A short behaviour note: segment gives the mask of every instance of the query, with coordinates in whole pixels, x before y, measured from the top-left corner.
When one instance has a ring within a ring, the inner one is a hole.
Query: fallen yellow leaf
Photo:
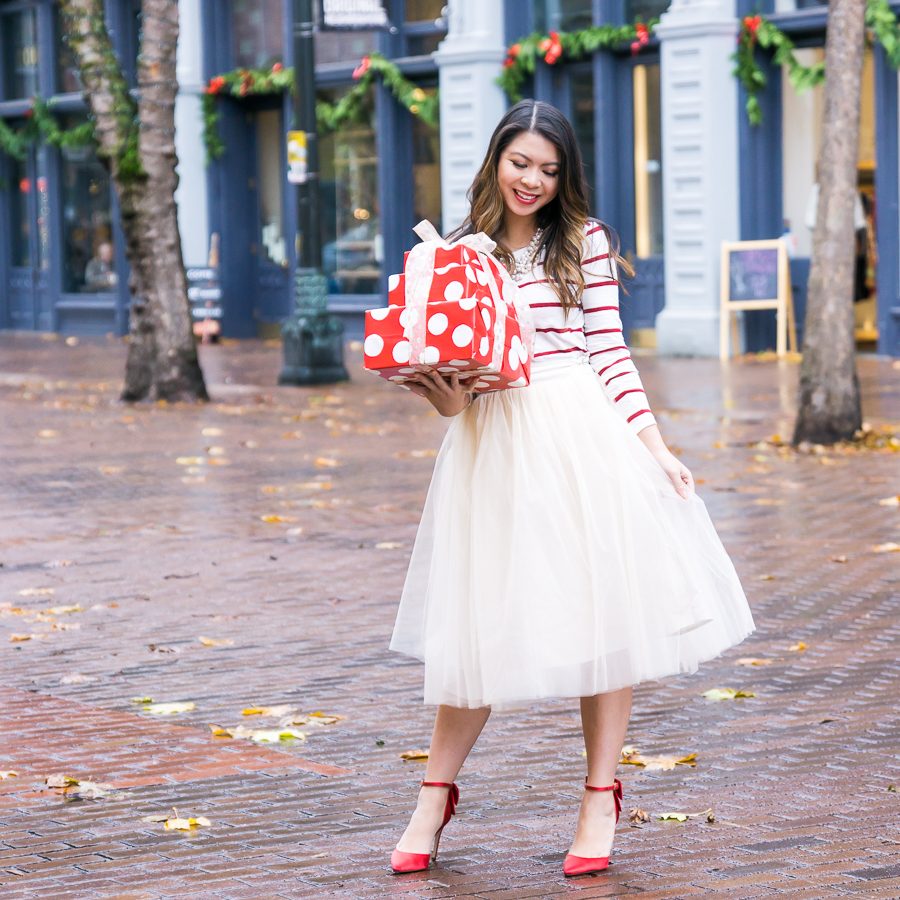
[[[9,636],[9,642],[22,642],[34,639],[39,639],[46,638],[48,634],[40,633],[33,633],[29,634],[19,633],[14,633]]]
[[[627,746],[623,748],[620,763],[644,767],[646,771],[669,771],[674,769],[677,765],[696,766],[696,753],[681,757],[663,755],[659,756],[644,756],[635,747]]]
[[[290,523],[298,521],[298,517],[289,516],[269,515],[265,515],[260,517],[262,521],[269,523]]]
[[[301,527],[294,527],[287,530],[286,533],[289,536],[298,536],[304,534],[304,529]]]
[[[195,707],[195,702],[172,702],[170,703],[150,703],[144,707],[146,711],[158,715],[172,715],[193,710]]]
[[[878,504],[883,506],[894,507],[900,506],[900,495],[896,495],[894,496],[879,500]]]
[[[267,485],[261,487],[262,493],[270,494],[275,493],[280,493],[285,492],[286,488],[282,486],[275,486]]]
[[[758,577],[758,580],[765,581],[770,581],[775,580],[775,576],[770,574],[766,574]]]
[[[83,611],[83,607],[79,604],[63,606],[57,606],[44,611],[47,613],[55,615],[74,613]]]
[[[206,459],[202,457],[179,457],[175,460],[177,465],[186,466],[198,466],[206,463]]]
[[[229,639],[213,639],[201,636],[197,639],[202,645],[210,647],[223,646],[233,646],[236,641]]]
[[[750,657],[743,657],[736,660],[734,664],[741,666],[767,666],[773,664],[775,660]]]
[[[54,594],[54,589],[49,587],[45,587],[41,588],[29,588],[18,591],[19,596],[42,596]]]
[[[395,549],[399,549],[403,547],[403,543],[393,542],[380,542],[374,546],[378,549],[384,549],[388,550]]]
[[[712,809],[710,808],[699,813],[689,814],[678,812],[670,812],[659,814],[656,819],[663,821],[672,821],[683,822],[690,818],[705,816],[707,816],[712,813]]]
[[[292,727],[281,727],[277,729],[248,729],[243,726],[228,728],[210,724],[209,726],[212,731],[214,737],[222,738],[226,737],[250,740],[256,742],[269,742],[274,743],[296,741],[305,741],[307,735]]]
[[[701,695],[710,700],[716,701],[755,697],[754,693],[739,690],[715,688],[702,693]]]
[[[341,463],[334,459],[323,457],[317,457],[314,464],[318,467],[337,467],[341,465]]]
[[[768,498],[759,498],[753,501],[755,505],[766,506],[770,506],[781,505],[785,504],[783,500]]]
[[[226,466],[230,465],[230,461],[223,457],[217,457],[208,459],[208,464],[212,466]]]
[[[223,433],[221,429],[216,427],[208,427],[202,429],[201,434],[208,437],[219,436]]]
[[[207,449],[207,454],[211,457],[219,457],[224,456],[226,451],[223,447],[219,446],[212,446]]]
[[[803,642],[798,642],[788,647],[789,651],[797,652],[806,650],[806,644]]]
[[[427,761],[429,756],[428,751],[408,751],[403,753],[399,754],[400,758],[411,761]]]
[[[4,780],[13,777],[18,777],[18,773],[14,771],[0,771],[0,780]]]
[[[268,716],[277,717],[284,716],[294,711],[294,707],[290,705],[286,704],[277,706],[265,707],[253,707],[243,709],[243,715],[247,716],[252,715]]]
[[[831,562],[838,563],[848,563],[848,557],[844,555],[837,555],[835,556],[830,556],[829,558]]]
[[[871,548],[875,552],[900,552],[900,544],[893,542],[888,542],[883,544],[875,545]]]

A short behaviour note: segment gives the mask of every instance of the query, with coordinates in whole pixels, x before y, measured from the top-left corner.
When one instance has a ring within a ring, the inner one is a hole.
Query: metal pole
[[[314,25],[313,0],[293,0],[294,111],[295,129],[306,133],[307,171],[307,181],[297,186],[298,220],[300,239],[298,267],[317,269],[321,266],[321,222],[319,214],[319,173],[316,113]]]
[[[315,75],[314,17],[312,0],[293,0],[294,102],[295,129],[306,134],[306,180],[297,185],[298,236],[297,269],[294,276],[294,312],[282,325],[284,364],[278,383],[304,385],[331,383],[346,380],[349,376],[343,362],[343,323],[327,311],[328,282],[321,270],[322,256]]]

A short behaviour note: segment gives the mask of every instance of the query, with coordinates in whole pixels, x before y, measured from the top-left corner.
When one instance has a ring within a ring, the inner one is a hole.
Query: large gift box
[[[388,380],[403,384],[415,371],[414,364],[428,364],[445,375],[455,372],[477,392],[529,385],[533,329],[529,308],[519,300],[516,286],[504,268],[489,254],[496,244],[483,234],[467,236],[456,244],[445,243],[427,221],[415,228],[424,241],[407,254],[404,275],[392,276],[389,283],[389,307],[366,312],[365,367]]]

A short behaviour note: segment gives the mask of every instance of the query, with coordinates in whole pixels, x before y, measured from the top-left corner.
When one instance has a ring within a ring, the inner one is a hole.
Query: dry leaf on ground
[[[900,506],[900,495],[896,495],[890,497],[879,500],[878,504],[882,506],[895,507]]]
[[[12,633],[9,637],[9,642],[23,642],[33,640],[42,639],[47,637],[47,633],[32,633],[28,634],[20,633]]]
[[[206,459],[202,457],[178,457],[176,460],[176,464],[182,466],[197,466],[206,464]]]
[[[888,542],[882,544],[874,545],[871,549],[875,552],[900,552],[900,544],[893,542]]]
[[[14,771],[0,771],[0,780],[4,780],[13,777],[18,777],[18,773]]]
[[[716,701],[755,697],[754,693],[730,689],[714,688],[700,694],[708,700]]]
[[[89,799],[98,799],[117,796],[112,792],[112,785],[80,780],[62,775],[56,774],[46,777],[45,782],[48,787],[62,789],[62,794],[68,798]]]
[[[329,481],[315,481],[309,482],[298,483],[292,486],[298,489],[321,490],[329,490],[333,488],[333,483]]]
[[[303,726],[307,725],[324,726],[334,724],[347,718],[339,715],[327,715],[320,712],[316,712],[308,715],[288,715],[281,719],[279,724],[282,726]]]
[[[829,561],[836,563],[847,563],[849,558],[845,555],[835,555],[829,557]]]
[[[775,580],[775,576],[770,574],[763,574],[765,575],[758,576],[758,580],[763,581],[770,581]]]
[[[806,651],[806,644],[801,641],[796,643],[789,646],[788,650],[794,652]]]
[[[281,727],[277,729],[248,729],[243,726],[238,726],[231,728],[227,728],[216,725],[210,724],[210,728],[214,737],[221,738],[245,739],[257,742],[269,742],[273,743],[299,741],[305,741],[306,734],[292,727]]]
[[[214,639],[202,636],[197,639],[202,645],[210,647],[227,646],[233,646],[236,642],[231,639]]]
[[[285,716],[293,712],[295,708],[287,703],[283,705],[264,707],[252,707],[243,709],[243,716],[255,715],[275,717]]]
[[[408,751],[403,753],[399,754],[400,758],[411,761],[427,761],[429,756],[428,751]]]
[[[398,542],[380,542],[375,545],[376,549],[386,549],[384,550],[401,549],[403,546],[403,544]]]
[[[657,815],[657,819],[663,821],[670,821],[685,822],[687,819],[707,816],[713,812],[711,808],[698,813],[694,813],[668,812]]]
[[[179,816],[177,809],[173,807],[173,811],[174,815],[154,815],[143,817],[140,821],[151,823],[164,823],[164,827],[168,830],[182,830],[189,831],[193,828],[199,826],[210,827],[211,821],[204,817],[185,817]]]
[[[153,714],[160,715],[172,715],[193,710],[195,707],[195,702],[182,702],[156,703],[150,702],[143,706],[144,710]]]
[[[265,515],[260,517],[263,522],[272,523],[292,523],[298,521],[298,518],[293,516]]]
[[[62,606],[57,606],[43,611],[47,614],[58,615],[74,613],[83,611],[84,609],[79,603],[74,605]]]
[[[29,588],[18,591],[19,596],[27,597],[28,596],[42,596],[54,594],[54,589],[50,587],[44,587],[40,588]]]
[[[223,433],[221,429],[216,427],[206,427],[201,430],[201,434],[208,437],[219,436]]]
[[[639,808],[635,807],[630,809],[629,816],[630,825],[637,826],[644,824],[649,824],[651,820],[650,816],[645,812]]]
[[[676,765],[696,766],[696,754],[692,753],[686,756],[680,757],[661,755],[663,756],[646,756],[640,753],[634,746],[624,746],[622,752],[620,764],[634,765],[644,767],[645,771],[669,771],[675,769]]]
[[[77,673],[70,673],[60,678],[60,684],[68,685],[73,684],[81,684],[91,682],[99,681],[100,677],[87,675]]]
[[[750,657],[743,657],[735,660],[735,665],[744,666],[766,666],[774,664],[774,659],[769,659]]]
[[[318,467],[337,467],[341,465],[339,461],[331,458],[321,457],[317,457],[314,464]]]

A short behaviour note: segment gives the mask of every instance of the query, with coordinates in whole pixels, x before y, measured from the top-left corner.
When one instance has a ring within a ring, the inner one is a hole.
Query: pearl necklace
[[[514,256],[514,268],[512,276],[515,281],[521,281],[533,268],[539,245],[542,236],[544,232],[544,228],[538,228],[530,242],[527,246],[526,251],[520,259]]]

